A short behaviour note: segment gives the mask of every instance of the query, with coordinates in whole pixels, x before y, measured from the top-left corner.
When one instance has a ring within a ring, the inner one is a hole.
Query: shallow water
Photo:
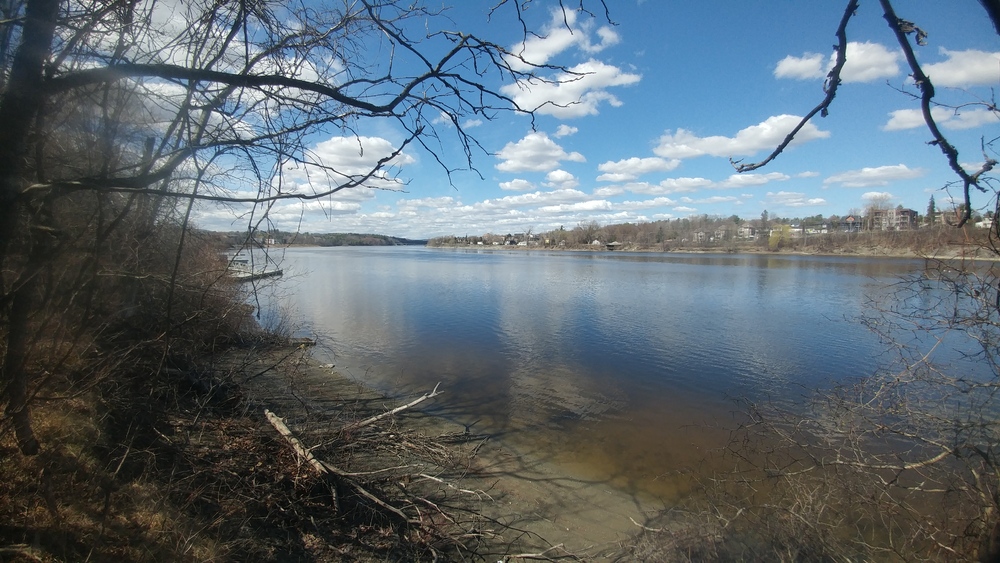
[[[919,260],[757,255],[700,255],[433,249],[408,247],[288,249],[280,259],[286,275],[261,297],[264,312],[282,310],[301,334],[319,338],[317,356],[376,389],[398,396],[422,392],[440,382],[447,391],[432,411],[480,433],[492,434],[523,453],[550,461],[581,477],[628,491],[674,500],[687,492],[691,481],[681,473],[703,463],[712,450],[722,447],[740,416],[736,399],[772,402],[792,408],[817,389],[871,373],[888,360],[883,344],[857,320],[869,300],[899,276],[919,271],[925,264]]]

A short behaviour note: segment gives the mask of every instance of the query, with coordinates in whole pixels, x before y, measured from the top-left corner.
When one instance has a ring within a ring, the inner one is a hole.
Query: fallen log
[[[365,427],[385,418],[392,416],[402,411],[410,408],[426,400],[440,395],[444,391],[439,391],[440,382],[438,382],[431,392],[425,394],[411,402],[386,412],[344,427],[345,430],[353,430]]]
[[[333,478],[334,482],[330,488],[336,512],[340,513],[339,496],[337,492],[337,483],[351,487],[359,495],[369,500],[384,510],[394,515],[403,521],[409,523],[410,519],[400,510],[392,506],[367,490],[351,478],[350,474],[329,463],[319,460],[312,454],[311,450],[303,445],[282,420],[282,419],[265,408],[264,415],[270,423],[292,448],[299,457],[306,462],[322,477]]]
[[[287,426],[279,417],[269,410],[265,409],[264,414],[269,422],[293,449],[298,456],[312,467],[321,475],[329,473],[326,467],[298,440]]]

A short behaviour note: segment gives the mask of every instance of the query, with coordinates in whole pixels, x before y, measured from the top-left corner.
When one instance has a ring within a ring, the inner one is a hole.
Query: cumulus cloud
[[[573,118],[597,114],[601,103],[606,102],[615,107],[620,106],[622,101],[606,90],[611,87],[635,84],[640,81],[641,75],[625,72],[614,66],[592,59],[570,67],[567,72],[562,72],[550,77],[532,77],[513,84],[504,85],[500,89],[502,93],[510,97],[520,108],[554,116],[561,119]]]
[[[559,169],[549,172],[546,176],[545,186],[550,188],[561,189],[569,189],[576,188],[580,183],[574,175],[564,170]]]
[[[528,71],[537,66],[548,64],[553,57],[571,48],[576,48],[586,53],[594,54],[620,42],[620,38],[616,31],[609,26],[603,26],[594,31],[594,20],[579,21],[580,13],[574,10],[556,8],[551,10],[549,23],[537,35],[533,35],[511,49],[512,56],[508,57],[508,63],[517,70]],[[591,36],[596,33],[598,42]]]
[[[827,73],[824,63],[827,59],[824,55],[816,53],[807,53],[800,57],[788,55],[778,63],[773,74],[778,78],[811,79],[824,77]]]
[[[651,199],[635,201],[627,201],[623,202],[617,206],[619,209],[628,210],[640,210],[666,206],[673,206],[678,202],[666,197],[657,197]]]
[[[526,191],[535,188],[535,185],[530,181],[522,179],[515,179],[508,182],[500,182],[499,186],[502,190],[509,191]]]
[[[495,166],[498,170],[506,172],[516,172],[531,171],[544,172],[553,170],[559,167],[561,161],[585,162],[584,156],[577,152],[567,153],[563,148],[553,141],[544,132],[531,132],[515,143],[507,143],[496,156],[503,161]]]
[[[575,189],[561,189],[548,192],[539,191],[531,193],[494,199],[489,199],[473,204],[473,208],[477,209],[523,207],[577,203],[589,200],[589,196]]]
[[[720,157],[743,156],[751,155],[761,150],[769,150],[780,144],[786,135],[801,121],[800,117],[792,115],[780,115],[771,117],[759,124],[742,129],[733,137],[718,136],[698,137],[691,131],[680,129],[673,133],[669,131],[660,138],[659,145],[653,150],[660,157],[682,159],[706,155]],[[830,133],[819,129],[810,121],[799,131],[791,145],[797,145],[808,141],[829,137]]]
[[[765,200],[765,204],[769,206],[798,207],[820,206],[828,204],[824,198],[813,198],[807,197],[805,193],[781,191],[779,192],[767,192]]]
[[[671,194],[695,192],[702,188],[713,185],[711,181],[703,178],[670,178],[662,181],[657,184],[653,184],[646,182],[629,182],[616,186],[625,191],[636,194],[651,195],[657,196]]]
[[[680,201],[687,204],[706,204],[729,203],[739,203],[739,198],[732,196],[711,196],[707,198],[695,199],[688,197],[683,197]]]
[[[997,113],[984,108],[980,108],[953,110],[941,107],[935,107],[931,109],[931,114],[937,124],[945,128],[956,130],[973,128],[990,123],[997,124],[1000,117]],[[905,109],[891,112],[888,122],[881,128],[886,131],[893,131],[911,129],[926,126],[920,109]]]
[[[946,57],[946,61],[923,65],[924,72],[931,80],[935,86],[950,87],[964,87],[996,84],[1000,76],[1000,52],[988,52],[976,50],[952,51],[941,47],[940,53]]]
[[[743,188],[763,185],[775,181],[784,181],[791,178],[785,174],[776,172],[762,174],[746,173],[748,174],[734,174],[729,176],[726,180],[714,184],[713,187],[724,188]]]
[[[611,197],[619,195],[625,193],[625,189],[621,186],[617,185],[612,185],[610,186],[604,186],[593,190],[593,195],[599,197]]]
[[[895,181],[919,178],[926,174],[926,170],[920,168],[910,169],[904,164],[875,167],[867,167],[857,170],[852,170],[831,176],[824,180],[824,185],[839,184],[844,187],[860,187],[883,186]]]
[[[869,82],[894,76],[900,74],[899,61],[902,55],[897,51],[892,51],[880,44],[869,42],[848,42],[846,55],[847,60],[841,74],[842,82]],[[774,72],[775,78],[814,79],[825,77],[835,64],[835,53],[827,57],[814,53],[807,53],[800,57],[788,55],[778,63]]]
[[[554,134],[555,137],[559,138],[575,134],[580,130],[576,127],[562,124],[559,126]]]
[[[382,189],[401,189],[404,183],[395,176],[400,167],[416,162],[415,158],[405,152],[397,155],[383,165],[382,169],[372,173],[379,161],[392,155],[397,149],[389,140],[379,137],[358,136],[354,137],[333,137],[317,144],[309,150],[309,164],[296,163],[285,166],[283,179],[286,183],[282,188],[305,192],[321,192],[345,183],[358,180],[366,175],[372,176],[363,182],[366,187]],[[337,194],[336,198],[341,199],[362,194],[366,198],[371,196],[364,191],[351,189]]]
[[[443,196],[445,197],[405,199],[397,202],[397,207],[404,209],[410,208],[415,209],[421,209],[425,208],[436,209],[440,209],[453,206],[456,202],[453,197]]]
[[[608,211],[612,209],[612,204],[605,200],[592,200],[588,201],[580,202],[569,204],[563,204],[544,206],[538,208],[538,212],[547,213],[587,212],[598,211]]]
[[[599,165],[597,169],[606,173],[596,178],[601,181],[622,181],[631,180],[648,173],[669,171],[675,169],[680,163],[679,159],[666,159],[658,157],[641,158],[633,157],[623,160],[606,162]]]
[[[606,89],[611,87],[635,84],[641,77],[592,58],[585,62],[568,68],[568,72],[555,73],[545,76],[539,66],[548,64],[557,55],[572,48],[591,56],[619,42],[620,38],[616,31],[608,25],[595,29],[593,18],[581,22],[579,12],[573,10],[553,9],[549,22],[539,35],[530,37],[520,44],[512,47],[506,62],[518,71],[534,72],[535,76],[502,86],[501,92],[513,99],[519,107],[562,118],[570,118],[596,114],[601,103],[605,102],[617,107],[622,103]],[[561,129],[555,133],[557,137],[572,133]]]

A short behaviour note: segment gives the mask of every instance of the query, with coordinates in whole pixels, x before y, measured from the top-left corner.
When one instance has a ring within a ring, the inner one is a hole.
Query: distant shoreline
[[[878,247],[870,247],[852,250],[813,250],[790,249],[772,250],[755,247],[739,247],[734,249],[714,248],[671,248],[663,250],[649,247],[633,246],[611,251],[604,246],[581,245],[569,247],[498,245],[470,245],[445,244],[428,246],[430,248],[469,249],[488,251],[508,251],[529,252],[533,251],[564,252],[640,253],[681,254],[752,254],[782,256],[819,256],[842,257],[907,259],[1000,261],[1000,257],[987,248],[972,246],[959,249],[941,248],[931,252],[920,252],[909,249]]]

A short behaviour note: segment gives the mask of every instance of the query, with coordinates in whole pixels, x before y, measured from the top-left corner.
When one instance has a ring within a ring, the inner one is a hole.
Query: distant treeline
[[[378,234],[340,233],[301,233],[278,231],[256,232],[254,238],[259,244],[280,245],[333,246],[390,246],[413,245],[425,245],[428,241],[411,239]],[[247,240],[247,233],[227,233],[231,239],[231,246],[242,246]]]

